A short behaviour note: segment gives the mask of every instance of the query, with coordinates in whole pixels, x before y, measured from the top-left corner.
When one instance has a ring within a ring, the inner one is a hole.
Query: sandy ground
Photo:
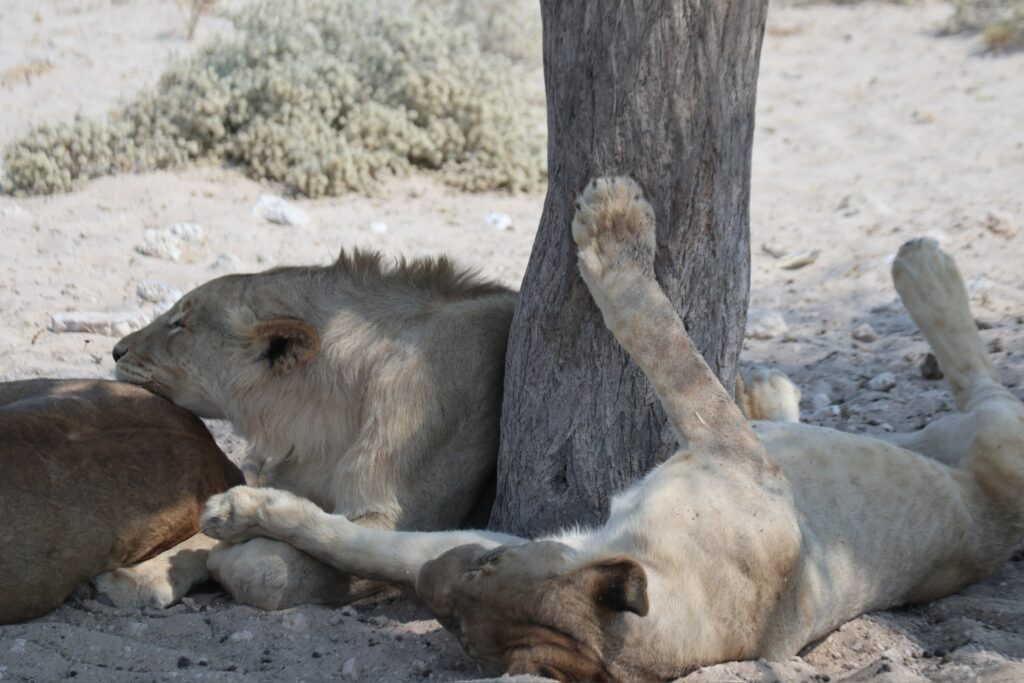
[[[908,8],[866,5],[773,8],[763,54],[753,178],[753,316],[776,313],[787,323],[769,339],[748,340],[744,362],[774,364],[789,373],[804,390],[804,420],[855,431],[914,430],[953,405],[945,384],[920,375],[925,344],[896,299],[887,272],[892,253],[908,237],[930,233],[956,254],[971,286],[976,315],[1006,382],[1024,395],[1024,236],[1024,54],[994,58],[981,54],[975,38],[939,38],[933,33],[949,10],[941,5]],[[70,194],[25,200],[0,195],[0,380],[41,376],[110,376],[112,337],[48,332],[49,316],[64,311],[150,310],[136,295],[137,282],[154,279],[184,290],[221,273],[285,263],[327,262],[341,246],[365,245],[396,255],[447,252],[512,285],[518,284],[526,265],[543,197],[456,194],[426,176],[389,182],[384,198],[343,197],[298,203],[313,219],[304,227],[274,226],[252,216],[259,195],[276,191],[212,164],[183,171],[99,179]],[[268,681],[461,679],[478,675],[477,668],[425,610],[400,593],[344,610],[309,607],[268,614],[236,605],[212,587],[163,612],[125,612],[80,599],[37,621],[0,628],[0,680],[163,680]],[[96,115],[154,81],[169,58],[188,53],[180,15],[171,0],[4,0],[0,5],[0,144],[40,122]],[[696,672],[687,681],[1022,681],[1024,671],[1024,554],[984,583],[930,605],[869,615],[852,621],[800,657],[789,661],[728,664]],[[209,237],[174,263],[137,254],[144,229],[184,221],[202,223]],[[821,250],[816,263],[789,271],[761,247],[783,252]],[[515,229],[496,233],[482,219],[491,210],[511,214]],[[224,447],[236,458],[245,447],[224,425],[213,425]],[[888,371],[896,385],[888,391],[869,390],[865,382]],[[200,36],[228,29],[224,21],[209,17],[200,25]],[[875,341],[856,340],[853,332],[867,322],[877,336]],[[386,223],[385,235],[370,229],[373,222]]]

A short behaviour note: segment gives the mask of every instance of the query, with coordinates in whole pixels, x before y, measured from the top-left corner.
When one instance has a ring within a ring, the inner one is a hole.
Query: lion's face
[[[477,545],[461,546],[422,566],[416,585],[418,595],[435,613],[444,626],[458,635],[468,653],[494,672],[541,675],[561,680],[618,681],[624,672],[605,661],[605,652],[616,649],[613,645],[625,628],[620,620],[648,614],[646,575],[639,563],[624,557],[607,558],[580,565],[569,560],[570,550],[563,543],[540,541],[517,546],[502,546],[488,551]]]
[[[311,325],[297,318],[260,314],[273,300],[271,283],[258,280],[259,275],[233,275],[216,279],[192,290],[146,327],[123,338],[114,346],[117,379],[141,386],[203,417],[224,418],[234,396],[279,377],[286,372],[312,359],[319,349],[319,335]]]

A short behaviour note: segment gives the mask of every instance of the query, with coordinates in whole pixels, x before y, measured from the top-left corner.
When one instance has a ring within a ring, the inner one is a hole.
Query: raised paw
[[[269,493],[278,493],[272,489],[262,489],[245,486],[237,486],[224,493],[213,496],[208,500],[201,518],[201,526],[204,533],[214,538],[231,543],[239,543],[261,535],[261,524],[262,512],[267,506]]]
[[[895,285],[905,305],[913,316],[924,316],[931,317],[954,311],[962,316],[969,316],[969,303],[962,277],[953,258],[941,250],[935,240],[928,238],[917,238],[905,242],[900,248],[892,266],[892,274]]]
[[[579,250],[578,255],[581,273],[590,286],[611,272],[629,270],[652,276],[655,250],[655,222],[653,209],[645,199],[639,184],[627,177],[611,177],[592,180],[577,201],[572,227],[573,236]]]

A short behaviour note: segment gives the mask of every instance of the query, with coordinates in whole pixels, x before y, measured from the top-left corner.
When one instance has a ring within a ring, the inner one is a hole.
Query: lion
[[[113,351],[118,379],[142,386],[205,418],[224,418],[251,444],[243,469],[251,482],[286,489],[365,526],[386,530],[437,530],[487,522],[493,490],[506,344],[517,296],[514,291],[459,268],[445,257],[388,263],[378,254],[355,250],[326,267],[283,267],[256,274],[226,275],[191,290],[150,325],[118,341]],[[283,543],[257,539],[242,545],[214,547],[215,540],[194,540],[206,548],[210,573],[240,602],[271,610],[307,603],[343,604],[380,590],[380,583],[353,580]],[[101,589],[117,606],[165,605],[180,598],[201,576],[177,575],[173,595],[151,595],[147,584],[167,582],[158,569],[145,565],[105,582]]]
[[[963,281],[954,261],[930,239],[914,239],[902,245],[892,267],[897,292],[936,355],[961,412],[889,441],[791,422],[748,422],[704,361],[654,275],[655,245],[654,214],[637,184],[623,177],[593,181],[581,196],[572,227],[582,275],[610,331],[651,381],[680,444],[675,454],[613,500],[608,521],[599,529],[570,531],[533,541],[490,531],[399,533],[363,527],[285,491],[239,487],[210,499],[201,522],[206,533],[233,544],[257,537],[286,541],[346,573],[409,584],[446,627],[458,634],[468,653],[494,672],[537,674],[564,680],[672,680],[697,668],[729,660],[790,657],[855,616],[873,610],[936,599],[982,579],[1007,560],[1024,531],[1024,404],[1002,385],[975,327]]]
[[[107,381],[35,379],[0,384],[0,546],[0,625],[37,617],[59,606],[84,581],[104,582],[111,574],[185,541],[174,565],[163,566],[163,574],[205,574],[204,559],[189,553],[188,539],[198,532],[201,509],[208,496],[244,482],[241,473],[221,451],[201,421],[188,412],[138,387]],[[167,585],[152,581],[152,591],[168,590]]]

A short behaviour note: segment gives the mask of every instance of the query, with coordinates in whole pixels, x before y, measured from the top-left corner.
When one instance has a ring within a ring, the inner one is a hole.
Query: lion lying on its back
[[[279,268],[259,274],[226,276],[197,287],[147,327],[122,339],[114,349],[118,378],[147,388],[206,418],[227,418],[252,447],[243,469],[251,479],[305,496],[327,510],[379,529],[443,529],[463,526],[494,473],[505,349],[516,296],[513,291],[457,269],[444,257],[385,265],[376,253],[343,253],[332,266]],[[342,603],[374,591],[379,585],[353,581],[285,544],[258,539],[246,544],[214,548],[209,563],[212,572],[238,600],[268,609],[308,602]],[[142,569],[135,576],[127,571],[101,588],[119,604],[153,604]],[[187,591],[190,581],[182,579],[173,600]],[[485,515],[491,500],[479,500]]]

